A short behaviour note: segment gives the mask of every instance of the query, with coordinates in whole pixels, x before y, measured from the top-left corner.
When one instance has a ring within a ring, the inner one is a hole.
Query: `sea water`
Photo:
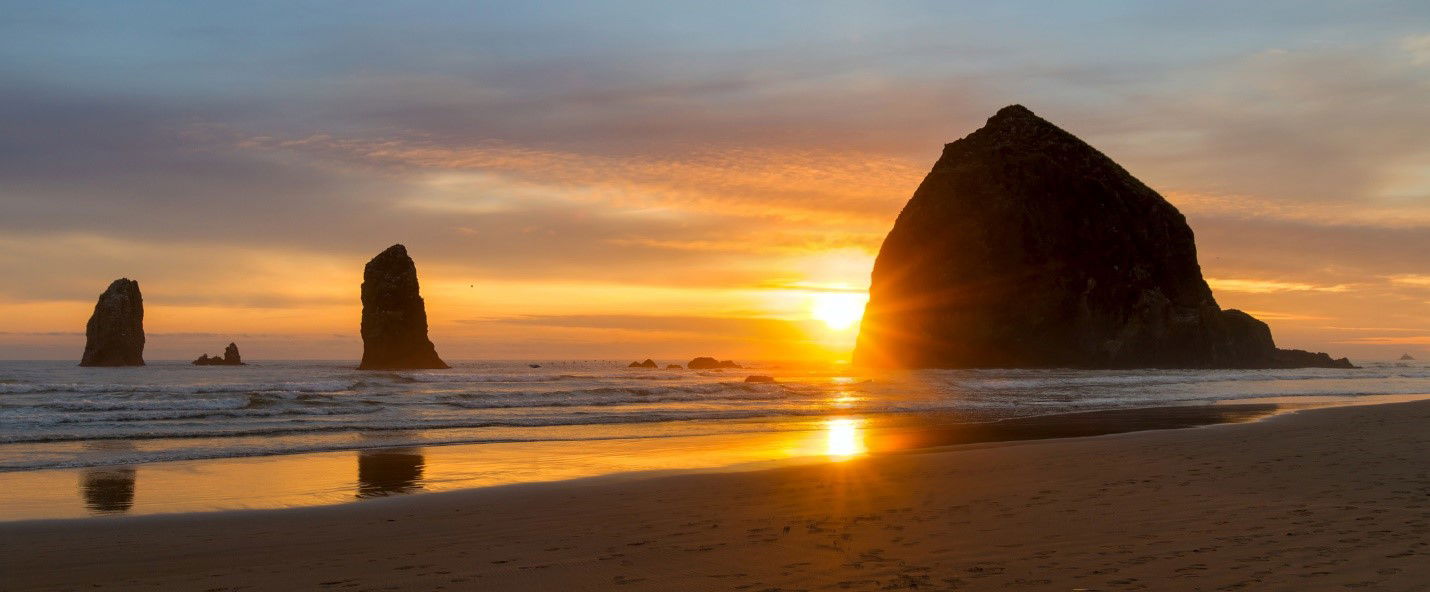
[[[80,368],[71,362],[0,362],[0,472],[126,465],[159,461],[245,457],[322,451],[506,442],[590,442],[809,429],[812,419],[931,412],[954,421],[978,422],[1032,415],[1276,397],[1301,398],[1430,393],[1430,368],[1422,363],[1371,363],[1360,369],[1233,370],[932,370],[862,374],[842,366],[810,367],[768,364],[716,371],[632,369],[617,361],[522,361],[461,361],[448,370],[381,372],[355,370],[352,362],[260,361],[241,367],[200,367],[181,362],[156,362],[133,368]],[[744,383],[749,374],[775,375],[777,383]]]

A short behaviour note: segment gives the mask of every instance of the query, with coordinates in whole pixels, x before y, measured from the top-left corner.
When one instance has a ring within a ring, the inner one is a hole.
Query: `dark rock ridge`
[[[743,382],[750,383],[775,383],[776,381],[773,377],[765,375],[750,375],[745,378]]]
[[[86,327],[86,345],[79,366],[141,366],[145,364],[142,356],[145,343],[143,324],[143,302],[137,281],[123,278],[113,281],[100,296]]]
[[[627,366],[633,368],[648,368],[652,369],[659,368],[659,365],[651,359],[647,359],[640,362],[633,362]]]
[[[1398,359],[1401,361],[1412,361],[1416,359],[1409,354],[1410,353],[1405,353]]]
[[[197,365],[246,365],[242,360],[237,347],[235,343],[230,343],[225,349],[222,357],[216,356],[209,357],[206,353],[202,355],[198,358],[191,363]]]
[[[366,264],[361,289],[362,314],[361,333],[364,344],[364,353],[359,369],[389,370],[396,369],[444,369],[450,367],[439,358],[428,336],[428,327],[424,301],[421,297],[415,265],[402,244],[396,244],[388,248]]]
[[[691,360],[686,366],[689,369],[711,369],[734,368],[741,368],[742,366],[730,360],[717,360],[712,357],[698,357]]]
[[[1175,207],[1096,149],[1016,104],[998,111],[984,127],[949,145],[904,208],[881,247],[872,272],[870,295],[854,357],[862,365],[906,367],[1260,368],[1299,367],[1351,367],[1350,361],[1297,350],[1278,350],[1266,324],[1240,311],[1220,309],[1200,272],[1192,230]]]

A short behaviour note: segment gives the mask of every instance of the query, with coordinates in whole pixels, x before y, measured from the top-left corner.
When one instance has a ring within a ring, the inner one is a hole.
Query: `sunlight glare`
[[[823,322],[831,329],[838,331],[847,330],[858,322],[863,316],[867,295],[862,293],[840,292],[824,292],[814,294],[811,309],[811,313],[814,318]]]
[[[831,405],[836,408],[844,409],[848,409],[854,406],[854,404],[861,399],[846,391],[840,391],[831,401]]]
[[[841,418],[826,421],[827,439],[826,454],[836,460],[844,460],[862,454],[866,451],[862,432],[860,428],[861,420]]]

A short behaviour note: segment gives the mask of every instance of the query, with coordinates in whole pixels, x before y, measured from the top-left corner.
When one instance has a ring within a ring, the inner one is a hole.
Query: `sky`
[[[447,359],[663,358],[846,359],[858,328],[839,312],[858,307],[881,239],[945,144],[971,132],[1003,105],[1021,103],[1103,151],[1180,208],[1196,233],[1202,269],[1223,308],[1242,308],[1271,323],[1278,344],[1369,360],[1430,352],[1430,4],[1419,2],[569,2],[0,2],[0,326],[0,359],[78,359],[94,299],[115,277],[137,278],[145,298],[148,359],[189,359],[237,340],[247,359],[358,359],[359,286],[364,262],[391,244],[403,242],[416,260],[437,349]]]

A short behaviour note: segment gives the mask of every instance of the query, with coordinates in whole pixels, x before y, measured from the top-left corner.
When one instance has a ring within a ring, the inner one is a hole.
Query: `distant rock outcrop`
[[[421,297],[415,265],[402,244],[396,244],[388,248],[366,264],[361,289],[362,314],[361,333],[364,344],[364,353],[359,369],[385,370],[400,369],[444,369],[450,367],[440,359],[428,337],[428,327],[424,301]]]
[[[949,145],[905,207],[882,245],[873,269],[870,295],[854,357],[862,365],[907,367],[1260,368],[1303,366],[1350,367],[1349,360],[1276,348],[1267,325],[1240,311],[1221,311],[1201,274],[1192,231],[1176,208],[1101,152],[1016,104],[998,111],[984,127]]]
[[[717,360],[712,357],[696,357],[686,364],[686,367],[690,369],[711,369],[734,368],[741,368],[742,366],[730,360]]]
[[[633,362],[627,366],[633,368],[648,368],[652,369],[659,368],[659,365],[651,359],[647,359],[640,362]]]
[[[143,302],[137,281],[122,278],[112,282],[100,296],[86,327],[86,346],[82,355],[81,366],[141,366],[145,364],[142,356],[145,343],[143,324]]]
[[[246,365],[242,360],[237,347],[235,343],[231,343],[226,347],[222,357],[216,356],[210,357],[205,353],[191,363],[194,365],[229,365],[233,366],[242,365]]]
[[[1401,361],[1412,361],[1416,359],[1413,357],[1408,353],[1405,353],[1398,359]]]

